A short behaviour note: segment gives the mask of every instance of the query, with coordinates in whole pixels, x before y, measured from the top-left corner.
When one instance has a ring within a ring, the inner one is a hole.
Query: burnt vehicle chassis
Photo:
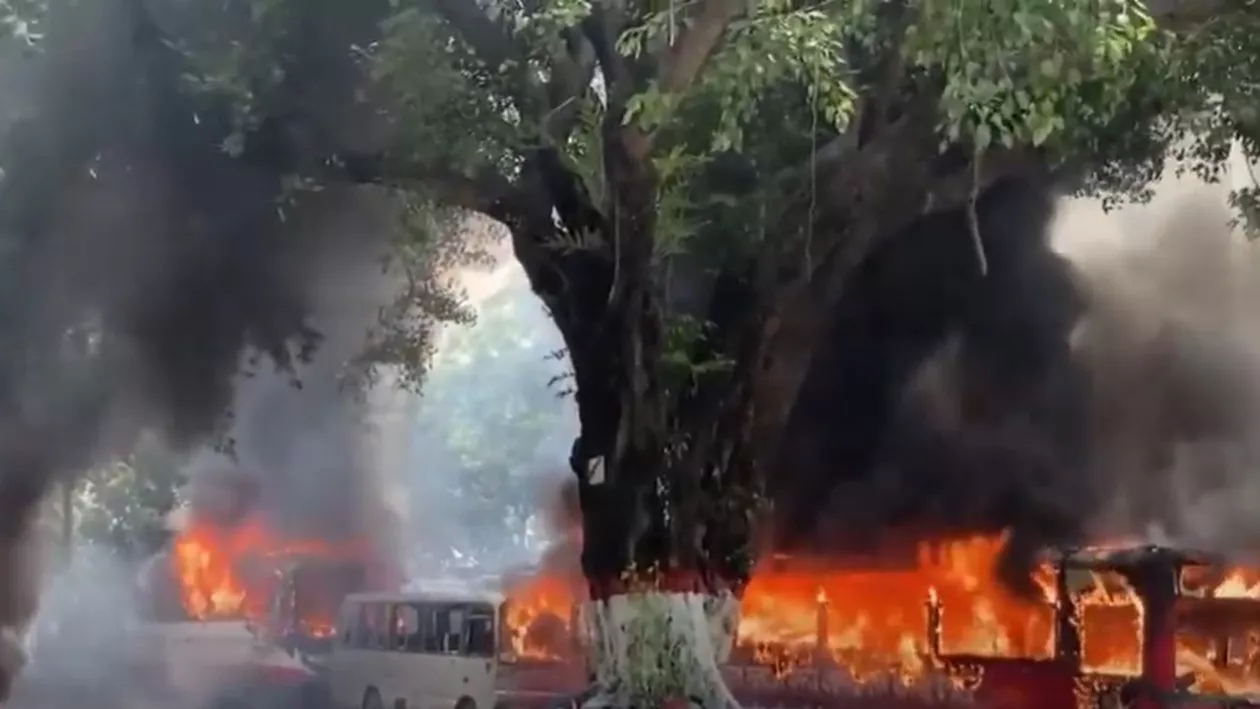
[[[993,709],[1123,709],[1192,709],[1260,707],[1260,697],[1217,696],[1193,692],[1194,676],[1176,674],[1177,630],[1189,628],[1203,635],[1223,637],[1241,622],[1260,627],[1260,601],[1247,598],[1213,598],[1183,594],[1182,577],[1184,570],[1222,568],[1224,559],[1218,555],[1154,545],[1122,547],[1090,547],[1049,550],[1044,559],[1053,567],[1057,601],[1054,606],[1054,641],[1052,657],[1033,659],[943,653],[941,649],[941,604],[932,596],[927,603],[929,656],[936,666],[972,691],[978,703]],[[1140,673],[1134,676],[1087,671],[1082,662],[1082,640],[1075,603],[1068,586],[1068,572],[1074,570],[1119,574],[1135,592],[1142,615],[1140,639]],[[1229,642],[1219,642],[1215,663],[1222,668],[1228,663]]]

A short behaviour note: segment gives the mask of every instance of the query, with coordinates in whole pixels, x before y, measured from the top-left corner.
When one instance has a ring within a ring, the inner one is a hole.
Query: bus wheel
[[[470,697],[461,697],[455,706],[455,709],[477,709],[476,702]]]
[[[375,687],[369,687],[365,692],[362,704],[362,709],[385,709],[380,693]]]

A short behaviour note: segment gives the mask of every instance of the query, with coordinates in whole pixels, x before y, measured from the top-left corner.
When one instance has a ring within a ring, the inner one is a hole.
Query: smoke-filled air
[[[875,13],[849,3],[695,2],[192,0],[0,0],[0,705],[274,709],[555,706],[731,709],[773,701],[750,689],[749,667],[780,690],[803,670],[844,675],[845,701],[906,695],[940,704],[974,697],[993,709],[1060,709],[996,690],[1015,655],[1064,696],[1143,701],[1191,690],[1260,697],[1260,530],[1260,247],[1245,236],[1256,228],[1254,79],[1222,79],[1221,59],[1260,34],[1254,13],[1220,22],[1153,3],[1017,0],[1010,13],[922,2]],[[1208,638],[1173,638],[1172,622],[1218,623]],[[1192,594],[1182,566],[1215,568]]]
[[[1248,511],[1253,503],[1256,369],[1251,302],[1258,268],[1255,247],[1241,235],[1224,186],[1208,186],[1188,177],[1159,185],[1151,202],[1109,211],[1093,200],[1055,200],[1044,189],[1014,184],[992,192],[978,207],[991,273],[981,280],[961,213],[912,230],[873,255],[836,319],[833,347],[811,373],[814,384],[796,411],[798,444],[783,453],[800,478],[783,478],[784,536],[794,543],[862,549],[887,534],[946,535],[1007,532],[1013,580],[1026,577],[1033,553],[1045,544],[1131,539],[1172,541],[1239,554],[1256,548]]]

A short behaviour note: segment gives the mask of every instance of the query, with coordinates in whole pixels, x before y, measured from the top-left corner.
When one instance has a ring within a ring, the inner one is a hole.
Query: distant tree
[[[128,558],[139,559],[155,553],[169,539],[166,517],[178,504],[177,492],[183,481],[177,458],[146,437],[130,456],[93,471],[82,481],[76,499],[77,535],[81,541],[98,544]]]
[[[476,321],[472,325],[447,327],[440,340],[440,349],[430,368],[414,422],[414,475],[419,483],[428,480],[448,486],[438,494],[449,497],[448,511],[457,511],[457,525],[467,531],[459,549],[485,562],[519,557],[529,522],[546,502],[538,485],[539,477],[565,469],[565,454],[576,423],[571,418],[571,404],[562,398],[565,366],[558,356],[562,343],[547,315],[531,294],[523,274],[515,271],[501,289],[479,304]],[[415,506],[434,505],[432,486],[420,484],[412,487],[417,497]]]

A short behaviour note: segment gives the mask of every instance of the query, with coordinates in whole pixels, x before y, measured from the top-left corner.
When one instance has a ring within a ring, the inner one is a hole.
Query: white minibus
[[[342,603],[335,642],[325,664],[335,709],[493,709],[496,702],[500,615],[503,598],[500,594],[477,591],[362,593],[348,595]]]

